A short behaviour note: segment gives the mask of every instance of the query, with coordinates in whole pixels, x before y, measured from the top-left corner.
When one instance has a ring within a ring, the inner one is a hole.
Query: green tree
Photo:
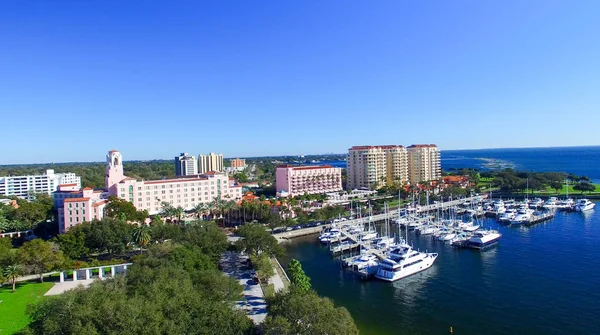
[[[270,334],[289,335],[293,334],[308,335],[341,335],[358,334],[358,330],[349,312],[344,307],[337,307],[328,299],[319,297],[312,291],[304,292],[300,290],[292,288],[289,292],[277,292],[274,297],[267,300],[269,314],[266,319],[264,325],[264,334]]]
[[[9,238],[0,238],[0,268],[6,266],[15,262],[15,255],[17,255],[13,252],[12,245],[12,240]]]
[[[133,241],[138,245],[140,249],[140,253],[142,253],[142,249],[148,245],[150,241],[151,237],[151,228],[148,226],[144,224],[140,224],[140,225],[134,228],[133,231]]]
[[[250,255],[250,259],[252,263],[252,265],[261,281],[268,282],[268,279],[274,275],[275,275],[275,271],[271,262],[270,258],[267,254],[263,253],[259,255]]]
[[[110,196],[109,201],[104,210],[105,216],[110,218],[119,219],[125,218],[125,220],[130,221],[144,222],[148,217],[148,213],[146,210],[142,211],[138,211],[134,205],[130,202],[126,200],[119,198],[115,196]]]
[[[12,286],[12,292],[14,293],[16,290],[16,280],[22,275],[22,271],[20,266],[16,264],[11,264],[13,265],[9,265],[4,268],[3,273],[4,277],[11,282]]]
[[[94,220],[91,222],[86,222],[71,228],[70,230],[82,231],[85,236],[85,247],[91,249],[89,250],[95,253],[104,253],[106,252],[112,255],[118,254],[124,252],[131,241],[133,226],[127,223],[117,219],[108,218],[104,218],[101,220]]]
[[[40,239],[35,239],[28,242],[25,242],[22,247],[18,250],[18,261],[25,266],[29,273],[39,274],[40,278],[40,282],[43,282],[43,273],[57,269],[63,262],[63,257],[62,252],[58,250],[54,250],[53,245],[49,242],[44,241]]]
[[[584,192],[591,192],[595,191],[595,187],[593,184],[586,182],[580,182],[573,187],[574,190],[581,191],[582,196]]]
[[[310,279],[305,273],[299,261],[293,258],[288,265],[287,271],[289,275],[291,283],[297,287],[300,290],[305,292],[311,290],[311,286]]]
[[[276,256],[282,254],[283,250],[276,239],[268,232],[266,231],[265,227],[259,224],[246,224],[238,229],[237,234],[242,238],[236,242],[236,245],[239,249],[248,253],[257,255],[263,252],[267,253],[267,254]]]
[[[554,189],[557,194],[561,189],[562,191],[563,186],[562,182],[558,181],[553,181],[548,185],[553,189]]]
[[[72,229],[63,234],[59,235],[57,238],[58,244],[60,249],[66,257],[75,260],[81,259],[85,255],[89,254],[89,249],[85,245],[86,238],[85,233],[81,230],[76,229]]]

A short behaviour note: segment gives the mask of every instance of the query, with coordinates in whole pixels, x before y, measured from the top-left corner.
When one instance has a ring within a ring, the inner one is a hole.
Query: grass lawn
[[[29,323],[29,319],[25,313],[26,307],[29,303],[34,303],[40,300],[45,293],[55,284],[51,282],[38,283],[36,282],[24,282],[22,283],[17,283],[16,292],[11,294],[12,285],[7,285],[0,287],[0,334],[11,334],[23,328]]]
[[[566,188],[564,185],[561,190],[557,193],[556,190],[552,189],[549,187],[544,191],[536,191],[535,194],[554,195],[566,195]],[[573,185],[569,185],[569,196],[577,197],[581,197],[581,191],[578,191],[573,189]],[[584,192],[583,196],[587,195],[592,194],[592,195],[600,193],[600,184],[592,184],[595,186],[595,190],[590,193],[588,192]]]

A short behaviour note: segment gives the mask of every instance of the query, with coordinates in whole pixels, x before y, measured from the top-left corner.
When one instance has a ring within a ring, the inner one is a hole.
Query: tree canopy
[[[267,299],[269,313],[264,324],[264,334],[269,335],[305,335],[338,335],[358,334],[358,330],[349,312],[344,307],[336,307],[330,299],[320,297],[313,291],[304,292],[293,288],[288,292],[277,292],[274,297]]]
[[[282,255],[283,250],[276,239],[268,232],[266,231],[265,227],[259,224],[246,224],[239,228],[237,232],[241,239],[236,242],[236,246],[241,250],[249,254],[257,254],[264,252],[270,255]]]
[[[301,264],[297,259],[292,259],[288,265],[287,272],[289,276],[291,283],[298,289],[302,291],[307,292],[311,290],[310,278],[307,276],[302,268]]]
[[[243,312],[232,307],[243,289],[236,281],[225,276],[217,269],[216,263],[203,250],[212,250],[210,246],[177,241],[151,245],[146,254],[137,256],[125,275],[92,284],[88,289],[76,289],[58,296],[50,297],[31,307],[28,312],[32,321],[28,329],[34,334],[226,334],[248,334],[252,329],[252,323]],[[185,234],[211,234],[211,230],[196,230]],[[196,237],[194,241],[210,242],[210,238],[201,238]]]
[[[35,239],[24,243],[22,247],[18,249],[17,257],[19,263],[24,265],[28,273],[36,274],[40,275],[40,281],[43,281],[43,273],[58,269],[63,263],[64,259],[61,251],[57,250],[53,247],[52,243],[44,241],[40,239]]]

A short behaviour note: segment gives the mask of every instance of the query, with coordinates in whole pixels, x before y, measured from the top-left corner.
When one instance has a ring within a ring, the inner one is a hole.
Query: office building
[[[231,167],[232,168],[236,169],[241,168],[245,168],[246,166],[245,159],[241,159],[237,158],[235,159],[231,159],[230,163]]]
[[[181,153],[179,156],[175,157],[175,164],[176,176],[181,176],[198,175],[198,163],[196,157],[187,153]]]

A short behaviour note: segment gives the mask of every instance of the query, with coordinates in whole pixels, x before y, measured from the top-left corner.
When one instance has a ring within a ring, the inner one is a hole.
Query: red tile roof
[[[75,183],[70,183],[66,184],[59,184],[58,187],[62,187],[65,186],[63,187],[72,186],[77,186],[77,184]]]
[[[363,150],[380,148],[381,149],[389,149],[400,148],[404,148],[404,146],[402,145],[375,145],[371,146],[354,146],[349,149],[350,150]]]
[[[86,198],[88,197],[84,198],[68,198],[63,201],[65,202],[84,202],[89,201],[90,198]]]
[[[294,166],[292,165],[287,164],[283,165],[280,165],[276,167],[279,168],[291,168],[294,170],[309,170],[320,169],[333,168],[333,166],[329,165],[308,166]]]
[[[437,148],[437,145],[433,144],[414,144],[412,145],[411,145],[407,148]]]
[[[119,152],[120,151],[116,150],[112,149],[114,150],[110,150],[109,153]]]
[[[96,207],[100,206],[109,202],[108,200],[102,200],[102,201],[94,203],[93,205],[92,203],[92,207]]]
[[[83,190],[92,190],[94,189],[90,187],[87,187],[83,188]]]

